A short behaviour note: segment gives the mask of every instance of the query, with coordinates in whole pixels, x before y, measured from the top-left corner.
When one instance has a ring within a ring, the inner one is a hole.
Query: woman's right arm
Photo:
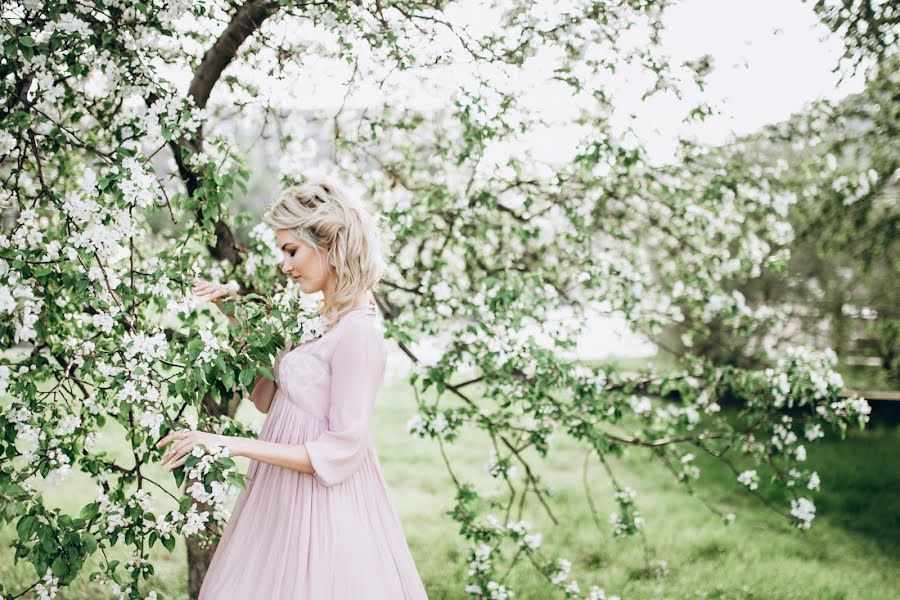
[[[255,381],[250,398],[258,410],[263,413],[268,413],[277,388],[277,383],[269,379],[264,375],[260,375]]]

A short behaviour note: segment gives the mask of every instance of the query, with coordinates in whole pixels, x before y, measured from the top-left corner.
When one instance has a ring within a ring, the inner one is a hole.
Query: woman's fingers
[[[160,464],[164,464],[172,459],[176,452],[190,440],[190,434],[183,431],[173,431],[158,441],[156,445],[158,447],[162,447],[176,441],[175,445],[163,456]]]
[[[168,469],[170,471],[185,463],[189,454],[190,453],[186,452],[176,453],[171,455],[167,462],[169,462]]]
[[[203,299],[212,301],[216,299],[233,293],[233,289],[225,284],[206,282],[198,282],[194,287],[194,293]]]
[[[172,431],[164,437],[157,442],[156,447],[158,448],[166,445],[177,439],[184,437],[185,433],[181,431]]]
[[[185,464],[185,463],[187,459],[187,455],[184,455],[177,461],[173,463],[169,466],[169,471],[171,471]]]
[[[173,447],[170,451],[170,455],[173,457],[183,452],[189,452],[197,442],[192,436],[188,436]]]
[[[172,449],[164,458],[160,463],[161,464],[169,463],[170,470],[175,467],[172,466],[182,458],[186,459],[187,455],[192,451],[194,444],[183,444]]]

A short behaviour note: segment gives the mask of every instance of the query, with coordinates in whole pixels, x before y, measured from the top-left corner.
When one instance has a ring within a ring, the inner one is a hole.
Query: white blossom
[[[795,500],[791,499],[791,509],[790,513],[799,520],[798,527],[804,529],[809,529],[811,523],[815,516],[815,505],[811,500],[802,497]]]
[[[758,475],[756,470],[746,470],[739,474],[738,479],[739,482],[746,486],[751,490],[756,490],[758,486]]]

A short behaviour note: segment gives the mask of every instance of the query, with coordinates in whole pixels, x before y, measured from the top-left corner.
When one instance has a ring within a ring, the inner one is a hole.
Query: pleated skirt
[[[334,486],[324,486],[313,475],[252,460],[248,468],[245,488],[240,492],[203,583],[199,596],[200,600],[231,600],[247,598],[278,600],[427,600],[427,595],[411,554],[398,516],[388,491],[374,447],[370,445],[360,469],[344,482]],[[259,436],[263,440],[297,445],[315,439],[326,430],[327,423],[292,403],[286,394],[278,390]]]

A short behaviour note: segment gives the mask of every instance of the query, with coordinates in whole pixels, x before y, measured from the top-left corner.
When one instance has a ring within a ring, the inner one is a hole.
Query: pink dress
[[[386,364],[386,344],[373,304],[349,311],[324,335],[291,349],[279,362],[279,385],[258,438],[278,443],[305,444],[316,474],[309,474],[252,460],[248,468],[246,485],[238,497],[198,596],[202,600],[264,599],[269,600],[417,600],[428,599],[390,497],[372,441],[372,412]]]

